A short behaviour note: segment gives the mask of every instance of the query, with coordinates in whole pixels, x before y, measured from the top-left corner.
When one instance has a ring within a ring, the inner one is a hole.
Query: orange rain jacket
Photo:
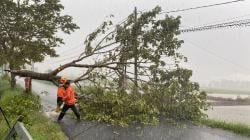
[[[75,96],[74,90],[70,85],[66,90],[66,95],[65,93],[64,100],[65,104],[70,105],[74,105],[76,101]]]
[[[57,96],[60,97],[62,97],[63,98],[65,94],[65,91],[66,93],[64,86],[63,88],[63,84],[62,84],[60,85],[59,86],[57,92]]]

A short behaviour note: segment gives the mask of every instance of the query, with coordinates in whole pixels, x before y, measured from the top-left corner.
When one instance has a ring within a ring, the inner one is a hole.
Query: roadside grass
[[[66,139],[65,135],[61,132],[60,127],[56,124],[53,123],[47,118],[42,114],[38,112],[33,114],[35,116],[31,118],[32,124],[33,125],[26,125],[26,127],[31,135],[32,135],[33,139],[38,140],[45,140],[43,139],[50,140],[64,140]]]
[[[195,123],[199,125],[203,125],[208,126],[212,128],[219,128],[225,130],[230,131],[237,134],[241,134],[239,135],[250,137],[250,126],[245,124],[237,123],[231,123],[223,121],[214,120],[210,119],[200,119],[199,121],[195,122]]]
[[[41,111],[40,99],[38,96],[31,94],[24,94],[22,89],[19,87],[13,90],[9,88],[9,83],[5,80],[0,78],[0,105],[5,112],[6,115],[11,125],[13,125],[14,124],[16,119],[19,115],[23,115],[24,117],[23,123],[33,138],[35,140],[65,140],[66,136],[63,134],[58,125],[52,122],[47,118],[45,116]],[[3,115],[0,112],[0,138],[4,138],[8,132],[8,128],[7,124],[4,119]]]
[[[217,93],[228,94],[237,94],[250,95],[250,90],[242,90],[238,89],[240,90],[234,89],[229,89],[215,88],[201,87],[201,90],[207,92],[209,94]]]

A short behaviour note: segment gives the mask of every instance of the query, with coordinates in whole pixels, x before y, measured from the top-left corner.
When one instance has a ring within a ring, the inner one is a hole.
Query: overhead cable
[[[211,7],[223,5],[235,3],[240,2],[246,1],[244,0],[233,0],[235,1],[231,1],[219,3],[207,5],[200,6],[194,7],[183,9],[174,10],[163,12],[161,12],[161,14],[166,13],[166,14],[169,13],[173,13],[186,11],[198,9]]]

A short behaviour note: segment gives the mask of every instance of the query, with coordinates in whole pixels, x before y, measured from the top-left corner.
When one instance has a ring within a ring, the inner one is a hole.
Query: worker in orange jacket
[[[68,109],[71,108],[72,112],[73,111],[77,118],[77,120],[80,120],[80,115],[75,105],[76,102],[74,89],[73,89],[71,85],[70,87],[70,83],[68,80],[64,85],[66,92],[65,96],[63,97],[64,105],[60,114],[58,118],[59,122],[62,118],[63,119],[64,116]]]
[[[58,112],[60,112],[62,104],[63,104],[63,98],[66,91],[65,90],[64,85],[67,80],[63,77],[61,77],[59,81],[59,85],[57,91],[57,106],[55,111]]]

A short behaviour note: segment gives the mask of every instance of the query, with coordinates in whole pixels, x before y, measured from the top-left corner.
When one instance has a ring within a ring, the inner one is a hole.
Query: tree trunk
[[[16,86],[16,78],[15,80],[16,75],[14,73],[10,73],[10,84],[12,89],[14,89]],[[10,70],[13,70],[14,68],[12,64],[10,64],[9,67]]]
[[[18,75],[20,77],[29,77],[33,79],[42,80],[49,81],[56,85],[57,87],[58,85],[59,84],[55,81],[59,81],[57,80],[60,79],[60,76],[56,76],[49,73],[42,73],[34,72],[26,70],[4,70],[15,75]]]
[[[16,86],[16,81],[15,77],[16,75],[12,73],[11,72],[10,84],[12,89],[14,89]]]

